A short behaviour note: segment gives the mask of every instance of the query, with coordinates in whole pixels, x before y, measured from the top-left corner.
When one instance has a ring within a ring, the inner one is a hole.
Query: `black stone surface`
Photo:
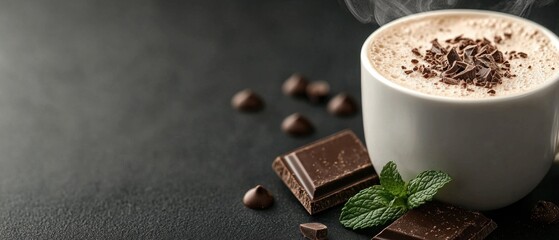
[[[276,156],[311,141],[345,128],[353,129],[363,140],[361,113],[351,118],[336,118],[329,115],[324,106],[312,105],[303,100],[286,97],[281,92],[281,83],[294,72],[301,72],[313,78],[329,80],[333,92],[347,91],[359,100],[359,52],[362,42],[377,26],[359,24],[334,1],[315,0],[161,1],[17,1],[0,1],[0,239],[302,239],[297,226],[301,223],[318,221],[329,226],[329,239],[370,239],[379,229],[356,232],[343,228],[338,222],[340,206],[311,218],[272,170],[271,163]],[[555,239],[559,234],[559,225],[542,227],[529,221],[529,210],[538,199],[559,202],[559,166],[554,165],[544,182],[530,195],[515,205],[488,213],[500,226],[489,239]],[[280,131],[281,119],[296,111],[305,113],[316,125],[316,133],[306,138],[290,138]],[[232,94],[249,86],[265,98],[267,108],[257,113],[239,113],[230,107]],[[245,208],[241,202],[244,192],[257,184],[262,184],[274,194],[275,204],[270,210],[256,211]],[[559,33],[559,26],[556,15],[559,5],[555,4],[542,9],[534,9],[529,17]]]

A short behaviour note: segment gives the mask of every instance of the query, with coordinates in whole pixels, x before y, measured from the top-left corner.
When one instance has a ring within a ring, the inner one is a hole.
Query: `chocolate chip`
[[[264,106],[264,102],[260,96],[251,90],[249,89],[245,89],[235,94],[232,99],[231,102],[232,107],[240,111],[243,111],[252,112],[261,110]]]
[[[307,118],[302,115],[298,113],[294,113],[283,120],[281,127],[284,132],[290,135],[295,136],[302,136],[311,134],[314,130],[314,128],[312,124]]]
[[[307,85],[306,92],[307,96],[311,102],[316,103],[324,102],[329,94],[330,90],[329,84],[327,82],[323,81],[315,81],[317,82],[312,82]]]
[[[273,205],[274,199],[270,192],[262,186],[261,185],[257,185],[257,186],[251,189],[246,192],[243,198],[243,204],[247,207],[253,209],[264,209],[268,208]]]
[[[411,63],[416,64],[420,62],[416,59],[412,59],[411,62]]]
[[[327,109],[330,114],[337,116],[348,116],[352,115],[356,113],[358,109],[357,105],[354,99],[346,93],[341,93],[336,96],[330,100],[327,106]]]
[[[313,240],[326,240],[328,231],[327,230],[327,226],[321,223],[303,223],[305,224],[300,224],[300,229],[301,233],[305,238]]]
[[[545,201],[538,201],[531,211],[531,220],[539,223],[546,224],[551,224],[559,220],[559,207],[555,204],[551,202]]]
[[[286,80],[285,81],[282,86],[282,90],[285,95],[292,96],[304,96],[306,93],[306,88],[308,84],[308,79],[304,76],[298,73],[296,73],[292,75]]]

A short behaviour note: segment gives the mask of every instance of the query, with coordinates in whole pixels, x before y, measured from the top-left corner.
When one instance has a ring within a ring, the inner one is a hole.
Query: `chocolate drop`
[[[308,97],[311,102],[315,103],[319,103],[325,101],[330,91],[330,87],[328,83],[324,81],[318,81],[310,83],[307,87],[306,92]]]
[[[349,116],[355,114],[358,110],[357,104],[356,103],[354,99],[346,93],[340,93],[329,101],[328,106],[327,104],[327,109],[330,114],[337,116]]]
[[[240,111],[243,111],[252,112],[261,110],[264,106],[264,102],[260,96],[251,90],[250,89],[246,89],[239,92],[234,95],[231,101],[231,105],[236,109]]]
[[[308,79],[304,76],[300,74],[296,73],[292,75],[283,83],[282,88],[282,90],[285,95],[292,96],[303,96],[306,94],[306,90],[308,83]]]
[[[272,205],[274,201],[273,197],[269,191],[262,186],[261,185],[257,185],[257,186],[251,189],[246,192],[243,198],[243,204],[247,207],[253,209],[264,209],[268,208]]]
[[[298,113],[294,113],[283,120],[281,127],[284,132],[291,135],[296,136],[301,136],[311,134],[314,130],[314,128],[311,122],[305,117]]]

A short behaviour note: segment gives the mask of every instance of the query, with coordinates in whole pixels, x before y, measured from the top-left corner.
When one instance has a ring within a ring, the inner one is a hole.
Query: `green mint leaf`
[[[406,188],[405,183],[402,178],[397,169],[397,165],[392,161],[389,161],[383,168],[380,174],[380,184],[388,191],[395,196],[400,196],[406,193]]]
[[[407,191],[408,193],[408,200],[407,202],[410,209],[417,207],[432,199],[440,188],[442,188],[444,185],[452,180],[450,176],[443,172],[439,171],[426,171],[421,173],[415,178],[410,181]]]
[[[349,227],[353,229],[365,228],[375,226],[382,225],[389,221],[399,217],[407,211],[405,204],[399,204],[398,198],[396,198],[389,192],[380,185],[376,185],[371,187],[364,189],[348,200],[344,206],[340,217],[340,221],[345,227]]]

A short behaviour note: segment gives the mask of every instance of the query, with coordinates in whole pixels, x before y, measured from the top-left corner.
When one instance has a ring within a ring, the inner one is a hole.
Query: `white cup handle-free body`
[[[366,40],[361,51],[361,73],[363,116],[366,144],[375,168],[378,172],[389,161],[395,161],[404,179],[409,180],[424,170],[443,170],[454,179],[437,194],[437,199],[471,209],[488,210],[507,206],[522,198],[535,188],[547,173],[554,159],[558,144],[559,122],[559,76],[557,75],[542,85],[522,94],[481,99],[463,99],[435,96],[417,92],[398,85],[382,76],[373,68],[368,56],[368,49],[374,35],[383,29],[390,27],[391,23],[377,30]],[[397,22],[425,14],[457,14],[462,13],[497,14],[508,17],[515,17],[498,13],[474,10],[447,10],[414,15],[394,21]],[[559,49],[559,41],[553,33],[537,24],[537,26]]]

